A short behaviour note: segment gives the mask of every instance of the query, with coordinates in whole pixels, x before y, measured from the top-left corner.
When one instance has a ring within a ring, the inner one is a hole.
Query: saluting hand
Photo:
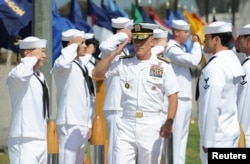
[[[68,44],[69,45],[74,43],[78,44],[79,47],[83,42],[83,38],[81,36],[77,36],[75,37],[71,40],[70,41]]]

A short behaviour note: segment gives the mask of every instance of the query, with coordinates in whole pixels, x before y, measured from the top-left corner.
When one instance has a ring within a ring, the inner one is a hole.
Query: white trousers
[[[162,139],[159,134],[162,124],[162,120],[160,114],[158,116],[150,117],[135,118],[134,116],[127,116],[123,115],[117,122],[117,140],[115,144],[115,164],[159,164],[161,159],[162,143]]]
[[[173,130],[173,160],[174,160],[173,164],[185,164],[186,158],[186,149],[187,145],[189,128],[192,110],[192,101],[189,99],[178,99],[178,107],[174,121]]]
[[[13,138],[8,138],[8,151],[10,162],[10,164],[46,164],[47,162],[47,142],[48,141],[35,138],[21,137],[17,137]]]
[[[246,145],[247,148],[250,148],[250,126],[245,133]]]
[[[109,142],[108,151],[107,164],[115,164],[114,157],[114,147],[116,139],[117,133],[117,127],[116,122],[117,124],[117,119],[121,117],[121,115],[122,111],[114,110],[104,110],[104,113],[106,120],[108,132],[108,136]]]
[[[88,131],[88,127],[83,126],[71,125],[57,125],[57,127],[59,138],[59,164],[83,164],[84,159],[84,155],[86,150],[88,139],[88,135],[87,137]]]
[[[239,139],[238,136],[236,139],[229,141],[216,141],[214,144],[213,148],[236,148],[238,147],[238,143]],[[202,164],[208,164],[208,153],[205,153],[202,148],[202,146],[200,143],[200,156]]]

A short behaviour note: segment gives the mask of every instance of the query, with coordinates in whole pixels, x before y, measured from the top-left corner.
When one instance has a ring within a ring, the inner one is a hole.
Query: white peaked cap
[[[153,38],[167,38],[168,36],[168,32],[164,30],[160,29],[154,29],[153,32]]]
[[[46,47],[47,40],[45,39],[41,39],[37,37],[31,36],[29,37],[24,38],[26,39],[20,40],[19,41],[19,48],[22,49],[29,49],[42,48],[46,48]]]
[[[205,34],[214,34],[221,33],[232,32],[232,25],[233,24],[222,21],[218,21],[214,22],[206,26],[205,25],[204,31],[205,29]]]
[[[91,39],[94,38],[94,34],[92,33],[85,33],[84,37],[85,36],[84,38],[87,40],[87,39]]]
[[[111,19],[111,24],[113,28],[119,28],[117,29],[126,28],[128,25],[133,24],[133,20],[130,19],[125,17],[119,17]]]
[[[246,35],[250,34],[250,24],[246,25],[245,26],[240,28],[238,32],[238,35]]]
[[[73,39],[75,37],[79,36],[83,38],[85,38],[84,33],[85,35],[84,31],[80,31],[76,29],[70,29],[68,30],[67,30],[63,32],[62,33],[62,40],[65,41],[69,41]]]
[[[190,24],[189,24],[186,22],[182,20],[173,20],[172,23],[172,28],[174,29],[183,30],[187,31],[190,30]]]

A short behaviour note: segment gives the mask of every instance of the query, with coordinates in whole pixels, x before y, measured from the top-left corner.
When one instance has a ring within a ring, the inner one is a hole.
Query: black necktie
[[[197,101],[199,97],[199,82],[200,78],[199,77],[196,85],[196,89],[195,100]],[[216,56],[214,56],[210,58],[208,62],[207,62],[201,70],[201,72],[203,68],[204,69]]]
[[[76,63],[82,71],[84,77],[86,81],[90,95],[91,95],[95,96],[95,92],[93,83],[92,79],[88,74],[88,68],[87,70],[86,66],[84,66],[85,70],[84,72],[84,70],[80,64],[78,62],[74,61],[74,63]]]
[[[38,79],[42,86],[43,92],[43,116],[45,120],[46,116],[46,112],[48,116],[49,119],[49,95],[48,90],[45,79],[43,83],[40,78],[34,73],[35,77]]]

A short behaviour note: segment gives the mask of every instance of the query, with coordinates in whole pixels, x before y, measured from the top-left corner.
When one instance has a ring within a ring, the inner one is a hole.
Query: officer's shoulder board
[[[133,55],[128,55],[126,56],[120,56],[119,59],[126,59],[133,58],[135,56]]]
[[[157,57],[158,59],[163,61],[167,63],[171,63],[171,60],[167,58],[163,57],[159,55],[157,55]]]

